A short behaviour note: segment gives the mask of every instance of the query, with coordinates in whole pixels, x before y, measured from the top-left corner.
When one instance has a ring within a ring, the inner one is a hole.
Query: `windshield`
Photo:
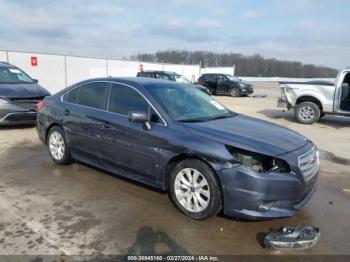
[[[196,88],[191,88],[187,86],[178,84],[179,85],[159,85],[150,87],[148,90],[151,94],[169,115],[174,119],[180,122],[201,122],[216,119],[230,117],[234,116],[235,114],[213,99],[208,95]]]
[[[175,81],[181,83],[191,84],[190,80],[188,79],[184,76],[180,75],[174,75]]]
[[[240,81],[238,78],[228,74],[225,75],[229,80],[234,81]]]
[[[26,74],[22,71],[16,68],[0,67],[0,83],[34,83],[33,79],[32,79]]]

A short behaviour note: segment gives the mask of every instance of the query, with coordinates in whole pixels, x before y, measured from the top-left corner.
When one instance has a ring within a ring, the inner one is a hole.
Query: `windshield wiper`
[[[235,114],[230,114],[228,115],[223,115],[212,117],[207,119],[207,121],[220,119],[233,117],[237,115]]]
[[[203,120],[197,119],[181,119],[176,121],[179,121],[177,122],[187,123],[202,122],[203,122]]]

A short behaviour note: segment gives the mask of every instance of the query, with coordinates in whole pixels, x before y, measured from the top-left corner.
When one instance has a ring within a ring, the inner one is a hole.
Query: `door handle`
[[[70,114],[70,110],[66,109],[65,111],[64,109],[64,114],[65,116],[69,116]]]
[[[111,126],[109,122],[105,121],[103,121],[102,124],[102,128],[107,128],[107,129],[111,128]]]

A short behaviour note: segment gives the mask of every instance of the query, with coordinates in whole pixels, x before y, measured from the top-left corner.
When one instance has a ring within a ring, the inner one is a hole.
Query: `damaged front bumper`
[[[302,250],[310,248],[314,246],[320,240],[321,234],[319,228],[311,226],[287,226],[276,230],[272,230],[265,236],[264,241],[264,245],[266,248],[280,250]]]
[[[295,214],[296,211],[301,209],[309,200],[317,188],[317,184],[318,168],[312,176],[305,177],[300,170],[298,161],[299,157],[312,149],[311,143],[306,146],[293,152],[284,155],[280,157],[288,162],[291,169],[291,173],[261,173],[255,172],[241,165],[230,168],[224,169],[219,172],[219,178],[221,182],[222,188],[224,207],[224,214],[228,216],[238,217],[248,219],[267,219],[283,217],[289,217]]]

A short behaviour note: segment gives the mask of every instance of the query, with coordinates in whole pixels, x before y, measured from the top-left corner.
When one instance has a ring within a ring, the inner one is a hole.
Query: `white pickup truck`
[[[288,110],[295,110],[295,117],[298,122],[305,124],[311,124],[317,121],[326,114],[345,116],[350,116],[350,69],[344,69],[339,72],[334,83],[323,81],[313,81],[300,83],[284,82],[280,82],[281,95],[278,99],[278,107],[282,107]]]

